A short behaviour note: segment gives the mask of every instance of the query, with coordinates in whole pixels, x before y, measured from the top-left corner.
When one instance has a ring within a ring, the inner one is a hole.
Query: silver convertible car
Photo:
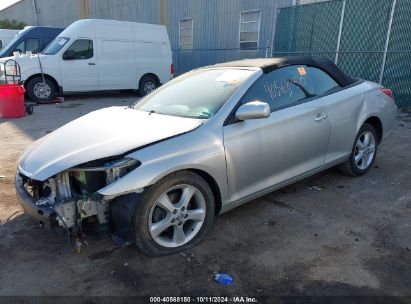
[[[391,132],[397,107],[390,90],[371,82],[352,79],[343,73],[329,60],[304,57],[256,59],[229,62],[193,70],[174,79],[130,107],[111,107],[92,112],[69,123],[35,142],[21,157],[15,182],[18,198],[25,211],[46,226],[64,228],[74,236],[86,226],[98,231],[104,231],[124,240],[132,241],[146,254],[155,256],[175,253],[198,243],[212,226],[215,216],[262,195],[331,167],[338,165],[343,173],[357,176],[365,174],[373,165],[379,144]]]

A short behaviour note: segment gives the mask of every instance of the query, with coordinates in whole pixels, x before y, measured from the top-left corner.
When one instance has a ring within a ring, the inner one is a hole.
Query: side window
[[[29,38],[25,40],[25,50],[23,51],[32,51],[34,53],[38,52],[39,46],[39,40],[37,39]]]
[[[311,78],[317,95],[321,95],[339,86],[338,84],[333,78],[323,71],[319,69],[311,67],[309,67],[308,70]]]
[[[193,49],[193,19],[183,19],[185,20],[180,20],[179,37],[179,41],[180,49]]]
[[[14,47],[13,51],[25,52],[25,41],[23,41],[20,43],[15,47]]]
[[[64,52],[63,56],[63,60],[81,60],[88,59],[93,57],[93,42],[92,40],[84,39],[79,39],[75,41],[74,41],[70,47]]]
[[[32,51],[33,53],[38,51],[39,43],[38,39],[30,38],[28,38],[20,43],[19,45],[15,47],[13,51],[18,51],[24,53],[27,51]]]
[[[258,100],[268,103],[272,111],[287,107],[297,103],[307,98],[313,97],[315,93],[313,86],[310,79],[307,74],[307,66],[290,66],[274,70],[274,71],[259,78],[245,95],[242,100],[243,104],[251,101]]]

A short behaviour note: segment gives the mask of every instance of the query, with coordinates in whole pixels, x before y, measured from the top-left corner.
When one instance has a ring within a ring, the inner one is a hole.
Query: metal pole
[[[340,45],[341,41],[342,31],[344,20],[345,11],[346,5],[346,0],[343,0],[343,4],[341,14],[341,16],[339,28],[339,32],[337,42],[336,52],[335,59],[335,63],[337,66],[339,54],[340,49]]]
[[[38,26],[37,13],[37,11],[36,0],[32,0],[33,8],[34,18],[34,22],[36,26]]]
[[[278,8],[278,3],[277,6],[275,10],[275,22],[273,22],[272,36],[271,40],[271,57],[273,57],[274,53],[274,46],[275,32],[277,28],[277,20],[279,13],[280,8]]]
[[[388,49],[391,31],[393,19],[394,14],[397,1],[398,0],[393,0],[393,2],[391,10],[389,23],[387,33],[386,41],[384,51],[382,64],[380,73],[379,77],[379,81],[380,85],[382,83],[385,67]]]

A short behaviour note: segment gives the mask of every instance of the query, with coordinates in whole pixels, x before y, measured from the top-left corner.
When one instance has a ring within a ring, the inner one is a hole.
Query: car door
[[[242,98],[241,104],[256,100],[260,100],[269,104],[271,111],[270,117],[261,119],[242,121],[229,121],[223,128],[230,198],[233,202],[242,199],[280,183],[320,167],[324,164],[324,158],[328,143],[330,131],[330,124],[325,107],[320,99],[316,98],[311,80],[305,66],[288,66],[274,71],[259,78]]]
[[[64,91],[91,91],[99,89],[99,78],[97,63],[97,58],[93,46],[93,39],[82,39],[73,40],[71,45],[65,50],[60,59],[60,64],[62,84]]]

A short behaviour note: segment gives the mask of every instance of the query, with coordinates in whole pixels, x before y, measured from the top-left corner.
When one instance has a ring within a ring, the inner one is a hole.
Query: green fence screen
[[[279,9],[274,40],[274,56],[308,55],[313,56],[325,57],[335,62],[345,72],[353,77],[379,82],[394,91],[398,107],[411,107],[411,0],[335,0],[330,1],[283,8]]]

